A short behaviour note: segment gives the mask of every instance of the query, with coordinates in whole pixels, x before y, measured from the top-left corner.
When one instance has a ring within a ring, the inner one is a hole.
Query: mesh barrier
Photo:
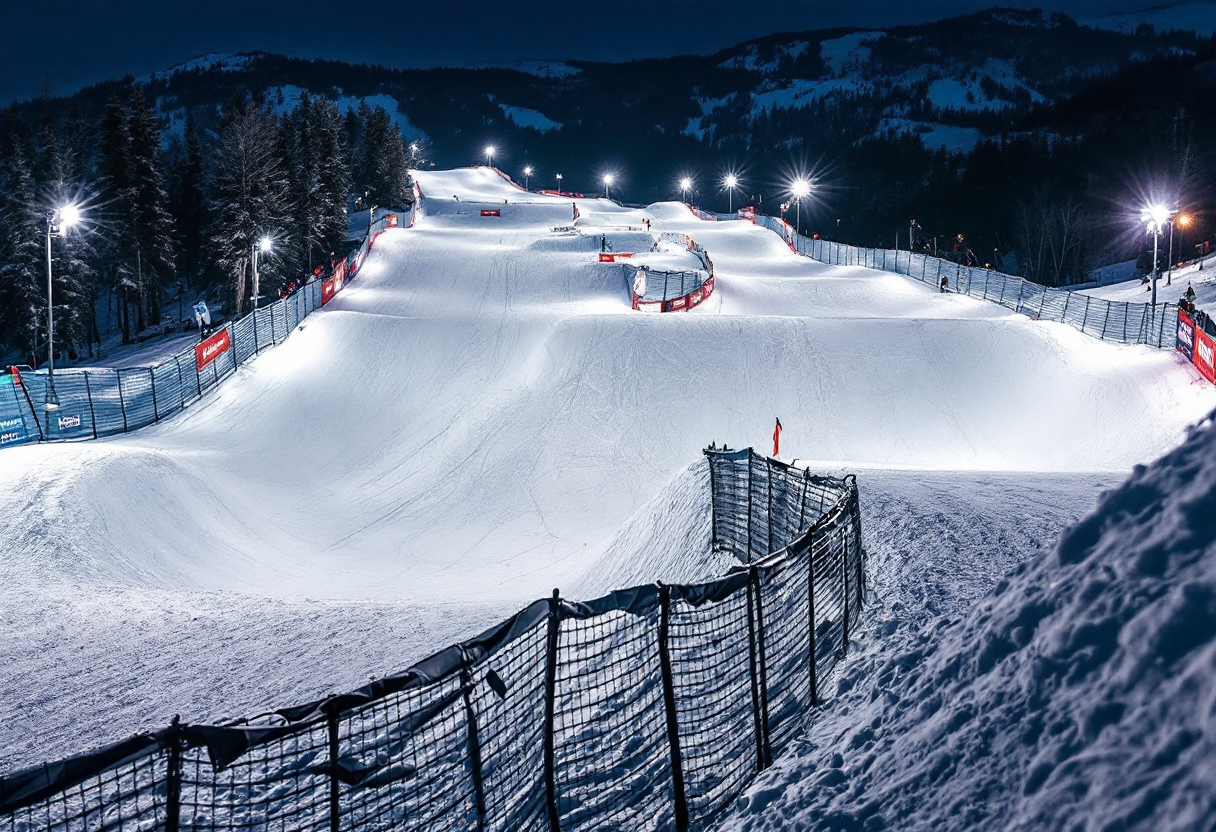
[[[946,290],[991,301],[1036,319],[1066,323],[1094,337],[1111,342],[1173,347],[1178,306],[1170,303],[1142,304],[1108,301],[1064,289],[1047,287],[993,270],[964,266],[934,256],[900,251],[860,248],[795,234],[791,226],[778,218],[756,215],[755,223],[776,232],[797,252],[829,265],[857,265],[899,273],[938,287],[946,280]]]
[[[722,578],[697,585],[641,585],[580,604],[553,594],[480,635],[355,691],[224,726],[173,726],[87,754],[0,777],[0,828],[10,832],[112,830],[424,830],[440,832],[704,829],[715,821],[760,770],[796,736],[843,652],[863,599],[864,571],[856,482],[811,475],[749,451],[708,453],[713,501],[713,546],[736,555],[741,564]]]
[[[307,314],[321,306],[321,288],[328,278],[320,278],[307,283],[289,297],[263,307],[221,328],[228,334],[229,345],[204,364],[193,344],[155,365],[125,369],[68,369],[55,372],[54,385],[60,408],[47,411],[47,376],[40,372],[1,377],[0,388],[0,447],[35,441],[65,441],[89,439],[132,431],[157,422],[189,406],[259,352],[281,343]],[[390,214],[376,221],[359,247],[334,268],[347,282],[353,278],[381,231],[396,224],[396,215]]]

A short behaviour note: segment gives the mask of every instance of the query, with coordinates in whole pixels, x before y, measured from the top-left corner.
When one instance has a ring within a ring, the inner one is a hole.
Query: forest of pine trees
[[[188,115],[183,133],[166,141],[157,115],[143,88],[133,84],[111,98],[99,118],[77,112],[55,120],[47,110],[34,124],[11,115],[0,127],[0,357],[37,367],[47,359],[46,239],[50,212],[69,203],[81,208],[82,222],[52,237],[55,344],[57,358],[93,356],[113,332],[128,344],[202,297],[235,317],[251,306],[250,266],[254,244],[266,236],[273,241],[272,251],[259,257],[260,292],[272,298],[280,285],[308,274],[344,245],[355,195],[382,206],[403,206],[411,199],[408,173],[414,161],[398,128],[384,108],[362,107],[342,113],[331,100],[305,94],[289,109],[248,96],[230,101],[219,114]]]

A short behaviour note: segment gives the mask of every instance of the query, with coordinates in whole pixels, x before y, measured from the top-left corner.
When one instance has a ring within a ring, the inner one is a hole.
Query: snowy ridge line
[[[303,319],[333,298],[355,275],[381,231],[396,224],[397,216],[391,213],[375,221],[361,243],[326,276],[313,278],[290,296],[254,310],[238,320],[226,323],[208,338],[155,365],[129,368],[63,370],[55,375],[55,388],[61,406],[48,412],[39,405],[46,399],[47,376],[39,374],[12,376],[13,383],[0,387],[0,448],[32,442],[89,440],[138,430],[180,412],[236,372],[237,367],[263,351],[283,342]]]
[[[814,475],[749,451],[708,451],[713,509],[713,546],[744,561],[720,579],[694,585],[636,585],[584,603],[563,600],[557,591],[481,634],[357,690],[220,726],[174,724],[102,749],[0,777],[0,826],[21,831],[111,828],[211,828],[487,830],[706,829],[792,740],[819,699],[822,682],[842,656],[862,602],[865,582],[856,481]]]
[[[780,235],[794,251],[830,265],[856,265],[901,274],[940,288],[994,302],[1034,319],[1066,323],[1086,334],[1105,341],[1173,348],[1178,304],[1166,303],[1156,305],[1110,301],[1063,289],[1046,287],[1018,277],[991,270],[960,265],[932,256],[892,250],[863,248],[807,237],[797,233],[788,223],[773,217],[757,215],[754,222]]]

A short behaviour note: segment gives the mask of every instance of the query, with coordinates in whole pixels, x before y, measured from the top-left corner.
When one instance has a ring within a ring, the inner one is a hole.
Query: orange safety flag
[[[782,426],[778,417],[776,420],[773,438],[773,457],[775,458],[779,456],[779,443]]]

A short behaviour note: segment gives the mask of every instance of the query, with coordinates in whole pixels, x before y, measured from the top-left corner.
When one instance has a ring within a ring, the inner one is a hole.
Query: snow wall
[[[208,828],[503,830],[675,829],[679,832],[713,823],[797,735],[844,651],[861,606],[865,580],[856,479],[820,477],[747,451],[708,451],[713,511],[713,547],[744,562],[717,580],[691,585],[652,584],[619,590],[586,603],[541,599],[495,627],[359,690],[221,726],[175,724],[106,748],[0,778],[0,825],[11,829]]]
[[[779,234],[794,251],[830,265],[857,265],[902,274],[937,287],[946,279],[945,290],[991,301],[1035,319],[1067,323],[1085,333],[1105,341],[1170,348],[1174,346],[1178,304],[1142,304],[1110,301],[1067,290],[1048,287],[988,269],[965,266],[933,256],[890,250],[862,248],[803,236],[782,220],[755,214],[754,222]]]

